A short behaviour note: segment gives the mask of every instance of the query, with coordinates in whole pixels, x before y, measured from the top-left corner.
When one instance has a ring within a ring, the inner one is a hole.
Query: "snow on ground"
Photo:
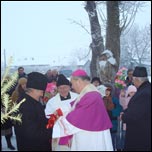
[[[15,133],[14,132],[14,127],[13,129],[13,135],[11,139],[12,144],[16,149],[14,150],[10,150],[12,149],[7,148],[7,144],[6,141],[5,136],[2,136],[2,150],[0,151],[17,151],[16,141]]]

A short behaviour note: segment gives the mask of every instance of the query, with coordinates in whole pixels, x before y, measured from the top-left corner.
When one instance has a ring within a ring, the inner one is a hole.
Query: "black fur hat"
[[[28,88],[32,88],[40,90],[45,90],[47,85],[47,79],[42,73],[36,72],[32,72],[28,74],[27,83],[26,87]]]
[[[141,67],[137,66],[136,68],[135,66],[135,69],[133,73],[133,76],[136,77],[147,77],[147,71],[145,67]]]
[[[70,83],[68,79],[62,74],[59,74],[57,80],[57,84],[56,82],[57,87],[61,85],[70,85]]]

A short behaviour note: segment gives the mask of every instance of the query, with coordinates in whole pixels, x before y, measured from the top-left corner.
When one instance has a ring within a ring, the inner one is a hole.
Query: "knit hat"
[[[86,72],[84,70],[80,69],[77,70],[72,73],[72,76],[88,76]]]
[[[42,73],[36,72],[32,72],[28,74],[27,83],[26,87],[28,88],[32,88],[40,90],[44,90],[45,91],[47,84],[47,79]]]
[[[57,84],[56,82],[57,87],[63,85],[69,85],[70,87],[70,82],[69,81],[63,74],[59,74],[57,80]]]
[[[132,92],[136,92],[137,90],[137,89],[134,85],[130,85],[127,90],[126,92],[126,96],[128,96],[128,94]]]
[[[23,85],[27,83],[27,78],[22,77],[22,78],[19,79],[18,82],[19,85]]]
[[[136,77],[147,77],[147,71],[145,67],[141,67],[137,66],[136,68],[135,66],[135,69],[133,73],[133,76]]]

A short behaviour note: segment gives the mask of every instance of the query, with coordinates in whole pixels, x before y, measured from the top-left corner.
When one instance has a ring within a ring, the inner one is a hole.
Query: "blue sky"
[[[6,52],[7,59],[10,55],[14,57],[14,64],[18,65],[23,64],[24,60],[31,62],[47,63],[50,64],[50,62],[62,62],[70,56],[75,51],[80,49],[87,49],[91,41],[90,35],[87,34],[84,29],[77,25],[72,23],[69,19],[72,19],[79,22],[82,21],[90,31],[89,25],[89,21],[88,16],[84,8],[83,1],[63,1],[65,2],[57,1],[45,1],[38,2],[26,1],[15,2],[1,1],[1,55],[2,57],[5,48]],[[142,26],[146,25],[151,23],[151,10],[150,6],[143,10],[143,12],[139,13],[136,18],[136,23]],[[34,61],[28,60],[34,56]]]

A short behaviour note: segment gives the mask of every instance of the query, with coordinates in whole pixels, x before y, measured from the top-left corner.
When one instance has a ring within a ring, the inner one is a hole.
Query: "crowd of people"
[[[58,70],[49,70],[44,74],[37,72],[33,72],[26,74],[23,67],[18,67],[18,80],[15,86],[9,90],[9,94],[13,102],[19,103],[25,97],[25,101],[19,108],[19,112],[22,116],[22,123],[13,122],[9,119],[1,128],[1,136],[5,136],[8,148],[15,151],[15,147],[11,144],[12,128],[14,126],[18,152],[19,151],[151,151],[151,84],[148,80],[146,67],[137,67],[134,69],[128,69],[125,81],[126,87],[119,90],[119,95],[117,94],[117,90],[113,84],[106,83],[98,77],[90,78],[86,71],[79,69],[76,70],[71,74],[70,81],[62,74],[58,74]],[[1,151],[3,146],[1,141]]]

